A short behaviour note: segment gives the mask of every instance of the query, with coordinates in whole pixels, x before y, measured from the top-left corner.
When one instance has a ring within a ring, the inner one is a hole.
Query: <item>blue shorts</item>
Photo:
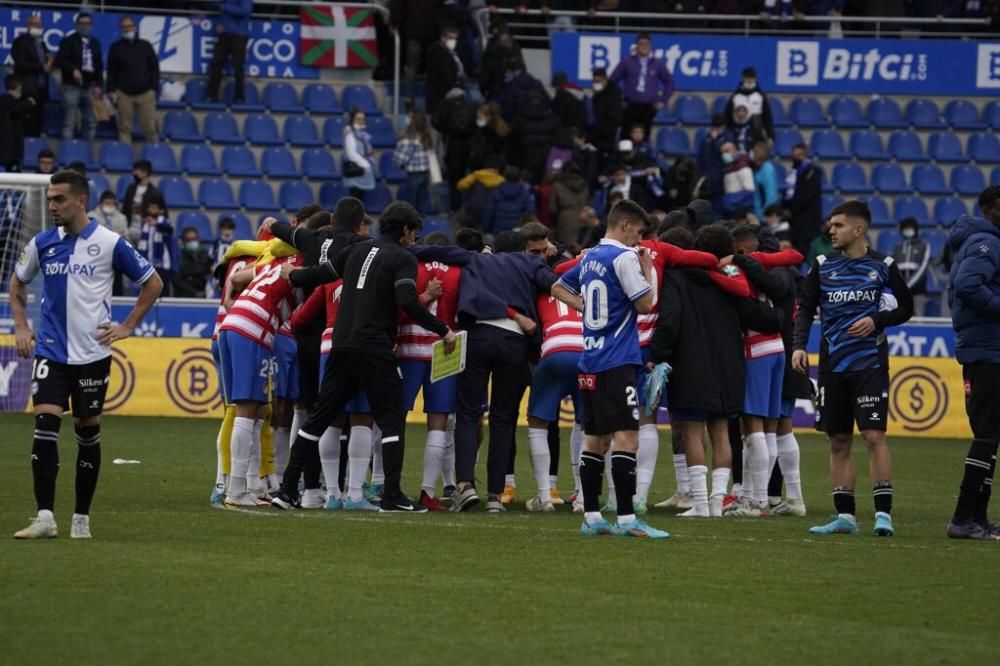
[[[371,412],[365,393],[361,391],[347,404],[344,411],[349,414],[370,414]],[[322,385],[322,380],[329,357],[328,352],[320,355],[320,385]]]
[[[743,414],[771,419],[778,419],[781,415],[782,391],[785,366],[785,353],[779,353],[759,358],[745,360],[745,393]]]
[[[797,401],[796,398],[782,398],[780,410],[781,418],[792,418],[794,415]]]
[[[637,389],[639,396],[639,406],[646,405],[646,397],[645,366],[650,360],[651,351],[649,346],[641,347],[641,351],[643,362],[643,366],[639,371],[639,375],[637,379]],[[668,399],[669,377],[668,382],[663,391],[659,403],[659,407],[663,409],[668,408]]]
[[[298,401],[300,393],[300,384],[296,342],[294,338],[277,333],[274,337],[274,346],[273,353],[276,363],[276,370],[274,380],[274,397],[292,401]]]
[[[273,370],[273,360],[270,351],[254,341],[240,335],[234,331],[224,330],[219,334],[219,346],[224,392],[228,403],[250,401],[263,404],[269,402],[268,390]]]
[[[211,341],[211,353],[216,369],[218,377],[218,384],[220,392],[224,399],[224,404],[231,404],[226,394],[225,384],[224,386],[220,351],[218,338]]]
[[[422,390],[424,403],[424,413],[431,414],[450,414],[456,412],[456,394],[458,374],[432,383],[430,379],[430,371],[431,365],[430,361],[410,360],[400,360],[398,364],[402,375],[403,385],[403,404],[406,411],[412,411],[417,394]]]
[[[580,354],[578,352],[564,351],[551,354],[542,359],[535,368],[530,389],[527,416],[552,423],[558,421],[562,399],[569,395],[573,402],[575,415],[577,420],[582,418],[581,404],[578,383]]]

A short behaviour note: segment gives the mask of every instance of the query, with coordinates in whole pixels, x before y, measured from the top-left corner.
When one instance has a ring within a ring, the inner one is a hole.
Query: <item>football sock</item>
[[[765,508],[768,503],[769,460],[766,437],[763,432],[752,432],[747,437],[747,454],[744,458],[745,469],[749,458],[749,468],[752,490],[750,497],[756,507]],[[744,484],[744,495],[747,496],[746,488]],[[744,475],[744,481],[748,478]]]
[[[454,414],[450,414],[448,418],[445,434],[444,454],[442,462],[442,474],[444,486],[455,486],[455,454],[454,437],[456,420]]]
[[[777,434],[772,432],[766,432],[765,436],[767,444],[767,448],[769,461],[768,466],[768,475],[774,469],[777,458]]]
[[[250,457],[254,448],[254,420],[246,417],[234,417],[233,431],[231,443],[231,466],[229,496],[238,497],[247,492],[247,474],[250,463]]]
[[[833,489],[833,497],[835,509],[839,516],[853,520],[855,519],[856,512],[854,491],[844,486],[840,486]]]
[[[549,473],[550,477],[554,477],[558,474],[558,470],[560,458],[561,433],[558,418],[549,424],[547,434],[547,443],[549,450]],[[550,480],[550,487],[555,488],[555,482]]]
[[[580,457],[582,450],[585,435],[581,424],[575,422],[574,424],[570,439],[571,457],[571,467],[574,480],[574,490],[580,492],[581,488],[580,473],[579,474]]]
[[[544,501],[549,501],[550,490],[549,471],[550,464],[549,433],[547,428],[528,428],[529,450],[534,474],[538,490],[538,496]]]
[[[101,443],[100,424],[90,426],[78,426],[75,430],[75,436],[78,447],[77,467],[75,483],[76,498],[75,507],[75,514],[88,515],[97,484],[101,465]]]
[[[986,488],[985,483],[987,479],[991,479],[991,468],[994,463],[998,442],[984,439],[973,439],[964,462],[964,474],[962,480],[957,504],[953,518],[953,522],[960,523],[973,520],[980,501],[980,497]]]
[[[990,501],[997,456],[994,454],[991,458],[991,465],[989,473],[983,482],[983,488],[980,494],[979,498],[973,518],[977,523],[985,525],[989,523],[987,512]]]
[[[438,476],[442,473],[445,453],[446,432],[439,430],[428,430],[423,460],[423,475],[421,487],[429,496],[434,497]]]
[[[873,496],[875,511],[889,514],[891,513],[894,490],[892,483],[888,480],[876,480],[873,485]]]
[[[603,455],[585,451],[581,453],[580,470],[581,484],[585,513],[590,514],[596,513],[599,520],[600,514],[600,493],[604,475],[605,461]],[[588,517],[588,522],[592,522]]]
[[[797,440],[793,433],[778,436],[776,441],[778,462],[784,481],[787,498],[795,500],[803,499],[800,475],[800,452]]]
[[[604,461],[605,479],[607,484],[609,497],[612,496],[616,496],[615,487],[615,481],[612,473],[611,458],[612,453],[609,448],[604,457]]]
[[[255,423],[257,431],[258,439],[260,446],[260,466],[259,475],[262,478],[274,473],[274,444],[273,429],[270,425],[270,417],[269,415],[263,420],[259,420]],[[268,409],[268,414],[270,413],[270,409]]]
[[[638,447],[636,454],[637,465],[636,470],[636,497],[641,500],[646,500],[653,477],[658,457],[659,441],[659,434],[656,424],[648,424],[639,426]]]
[[[253,440],[246,474],[248,489],[255,491],[260,488],[260,470],[261,466],[260,457],[260,434],[263,423],[260,421],[255,421],[253,428]]]
[[[612,476],[615,480],[615,485],[617,505],[617,513],[619,518],[630,517],[634,520],[633,496],[636,491],[637,457],[635,453],[620,451],[613,451],[611,457]]]
[[[351,430],[349,448],[348,478],[347,482],[349,498],[353,501],[359,501],[363,499],[362,486],[366,478],[372,450],[372,430],[364,426],[353,426]]]
[[[327,496],[339,497],[342,491],[338,483],[341,442],[341,432],[339,428],[328,427],[320,438],[318,447],[319,455],[327,487]]]
[[[722,498],[726,496],[728,488],[731,471],[729,468],[715,468],[712,472],[712,480],[711,497],[721,502]]]
[[[695,505],[707,505],[708,500],[707,477],[708,470],[706,465],[696,465],[692,466],[688,466],[689,482],[690,491]]]
[[[57,477],[59,465],[58,452],[58,439],[61,422],[60,416],[48,414],[37,414],[35,418],[35,426],[31,459],[34,482],[34,490],[38,511],[53,511]]]
[[[673,463],[674,467],[677,492],[681,494],[689,494],[691,490],[690,486],[688,470],[685,454],[681,453],[672,455]]]
[[[273,432],[274,452],[274,472],[279,475],[283,474],[284,469],[287,464],[290,441],[290,428],[274,428]]]
[[[384,485],[385,479],[383,453],[382,432],[377,425],[373,425],[372,430],[372,464],[371,485]]]
[[[220,453],[223,472],[226,476],[231,474],[231,443],[236,412],[236,405],[226,405],[220,433],[221,437],[220,446],[221,448]]]

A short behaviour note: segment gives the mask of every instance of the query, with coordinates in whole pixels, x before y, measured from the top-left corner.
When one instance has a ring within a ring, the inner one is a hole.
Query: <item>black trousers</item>
[[[234,99],[239,100],[245,99],[244,75],[244,66],[248,37],[227,33],[223,33],[218,36],[209,71],[209,78],[206,90],[206,98],[218,100],[223,67],[228,59],[232,58],[235,82]]]
[[[653,140],[650,133],[653,119],[657,111],[655,105],[651,103],[635,103],[629,102],[625,108],[623,114],[623,121],[621,135],[622,138],[629,138],[629,133],[632,126],[637,124],[642,125],[645,129],[646,140],[650,142]]]
[[[491,387],[489,398],[489,449],[487,463],[488,476],[487,485],[489,494],[502,494],[510,453],[511,442],[514,438],[520,400],[529,382],[529,342],[526,337],[494,326],[478,324],[469,331],[466,370],[459,375],[457,387],[455,446],[457,482],[474,482],[477,447],[477,427],[482,411],[482,403]]]

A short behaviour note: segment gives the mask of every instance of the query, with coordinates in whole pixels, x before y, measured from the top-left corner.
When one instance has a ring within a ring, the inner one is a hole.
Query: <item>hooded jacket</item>
[[[529,213],[533,213],[535,208],[534,199],[528,188],[523,183],[516,181],[507,181],[496,187],[489,196],[483,213],[482,226],[483,231],[495,235],[501,232],[511,230],[519,226],[522,216]]]
[[[549,203],[549,209],[555,220],[559,241],[564,244],[573,244],[578,242],[581,210],[589,204],[589,189],[584,177],[576,173],[561,173],[554,178]]]
[[[953,252],[953,262],[951,270],[951,283],[948,295],[956,338],[956,359],[962,364],[985,362],[1000,363],[1000,230],[986,219],[962,215],[953,225],[948,242]]]
[[[548,99],[545,95],[532,92],[523,101],[517,112],[512,128],[513,139],[510,146],[509,162],[518,167],[529,171],[534,182],[538,181],[544,173],[545,162],[551,148],[555,135],[561,124],[559,118],[548,109]]]

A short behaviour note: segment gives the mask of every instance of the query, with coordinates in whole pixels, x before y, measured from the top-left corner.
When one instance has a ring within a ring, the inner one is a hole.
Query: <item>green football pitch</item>
[[[1000,543],[953,542],[944,538],[967,443],[947,440],[894,440],[897,536],[888,540],[871,536],[871,498],[860,492],[861,537],[810,537],[807,528],[830,512],[824,443],[816,436],[801,436],[804,484],[810,517],[687,521],[653,510],[648,522],[673,533],[667,542],[578,537],[579,519],[566,508],[555,515],[528,515],[521,505],[505,514],[361,515],[318,511],[287,514],[264,508],[253,515],[210,508],[207,500],[213,479],[215,424],[209,421],[110,417],[104,427],[104,466],[92,516],[93,541],[69,540],[75,453],[68,421],[64,426],[57,509],[60,539],[21,543],[9,537],[34,513],[28,455],[33,420],[20,415],[0,417],[5,444],[0,451],[0,567],[0,663],[5,664],[426,664],[732,663],[755,664],[891,664],[997,663],[998,654]],[[405,488],[418,491],[422,432],[410,427]],[[652,499],[657,502],[674,489],[666,434]],[[518,457],[518,477],[524,492],[533,485],[526,454]],[[861,489],[868,486],[863,449],[858,450]],[[572,485],[566,454],[560,484],[564,492]],[[115,457],[141,460],[139,465],[112,465]],[[520,431],[520,451],[526,451],[526,432]]]

